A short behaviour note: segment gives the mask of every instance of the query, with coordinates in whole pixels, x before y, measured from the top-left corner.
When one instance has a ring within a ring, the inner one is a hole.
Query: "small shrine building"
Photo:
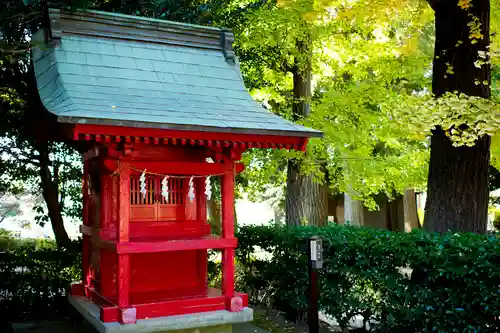
[[[245,168],[239,161],[243,152],[250,148],[305,149],[309,137],[320,136],[320,132],[296,124],[271,113],[251,98],[245,87],[232,45],[234,35],[228,30],[96,11],[72,12],[48,9],[50,26],[33,36],[33,60],[39,95],[47,116],[52,121],[59,140],[72,142],[83,148],[84,179],[83,184],[83,218],[82,281],[71,286],[69,302],[101,332],[121,331],[138,332],[165,330],[238,322],[253,319],[247,296],[234,290],[234,253],[237,243],[234,233],[234,195],[235,175]],[[207,198],[211,198],[213,177],[220,177],[222,219],[220,236],[212,235],[207,219]],[[222,289],[216,290],[207,286],[207,252],[211,248],[222,252]]]

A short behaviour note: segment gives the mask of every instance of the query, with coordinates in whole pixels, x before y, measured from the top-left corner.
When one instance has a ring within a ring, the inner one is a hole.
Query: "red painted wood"
[[[85,294],[85,288],[83,284],[79,283],[75,284],[70,285],[70,289],[69,294],[75,296],[84,296]]]
[[[105,249],[101,249],[99,261],[100,261],[100,293],[105,297],[109,298],[116,294],[116,290],[117,288],[114,279],[115,271],[116,273],[117,258],[116,254],[109,251]]]
[[[238,174],[244,171],[245,167],[246,166],[242,163],[236,163],[235,166],[235,170],[236,174]]]
[[[135,306],[137,310],[137,318],[140,319],[163,316],[168,316],[192,313],[224,310],[224,297],[214,297],[210,298],[206,297],[204,298],[183,299],[177,300],[160,302],[145,304],[139,304]]]
[[[221,199],[222,221],[222,234],[224,238],[230,238],[234,237],[234,185],[235,183],[233,167],[229,172],[225,173],[221,178]]]
[[[128,127],[81,124],[76,124],[74,128],[74,132],[81,133],[85,133],[85,135],[95,135],[99,134],[103,135],[124,136],[135,136],[139,137],[143,136],[147,133],[148,137],[157,138],[163,138],[180,139],[183,145],[187,144],[187,139],[192,140],[201,140],[205,141],[210,140],[226,141],[229,147],[229,141],[242,142],[263,142],[296,145],[301,143],[304,137],[269,135],[240,134],[209,132],[193,131],[182,131],[158,129],[147,129]]]
[[[123,242],[128,242],[129,238],[130,206],[130,166],[128,162],[122,162],[120,166],[119,181],[119,213],[116,241],[117,246]],[[130,303],[129,295],[130,291],[130,277],[131,273],[130,266],[130,259],[129,255],[126,254],[117,256],[117,286],[117,304],[121,309],[129,307]]]
[[[181,300],[176,300],[142,304],[135,304],[133,305],[136,310],[136,319],[142,319],[178,315],[193,313],[215,311],[220,310],[224,310],[224,304],[223,297],[216,297],[214,298],[196,298]],[[100,307],[101,319],[104,322],[116,322],[119,318],[119,308],[107,305],[103,305]]]
[[[89,215],[90,204],[89,195],[89,161],[83,161],[83,210],[82,214],[83,224],[86,228],[90,226]],[[90,276],[89,272],[90,264],[90,259],[89,257],[91,249],[90,240],[90,236],[84,234],[82,238],[82,282],[86,287],[90,282]]]
[[[235,181],[234,176],[234,170],[225,174],[221,178],[221,199],[222,221],[222,235],[223,239],[231,239],[234,235],[234,185]],[[222,252],[222,291],[225,298],[225,308],[229,311],[232,309],[231,304],[231,300],[234,295],[234,248],[225,248]]]
[[[142,173],[142,171],[146,169],[149,173],[157,173],[163,175],[181,175],[206,176],[225,173],[232,169],[232,165],[220,163],[207,163],[185,162],[164,162],[156,161],[150,162],[143,161],[121,162],[108,159],[104,162],[107,169],[113,172],[117,170],[124,163],[128,163],[133,170],[134,173]]]
[[[84,202],[88,225],[82,226],[82,232],[89,241],[87,260],[91,261],[88,277],[90,288],[80,288],[92,302],[100,306],[101,321],[109,322],[115,321],[124,322],[123,310],[137,308],[137,319],[223,309],[234,310],[248,303],[248,298],[234,292],[234,249],[238,245],[234,235],[234,175],[245,167],[240,163],[206,163],[205,159],[209,156],[218,161],[237,160],[244,148],[253,146],[247,140],[227,137],[199,138],[189,136],[169,137],[170,132],[161,132],[161,137],[149,132],[145,135],[134,132],[118,135],[125,144],[124,148],[114,142],[116,134],[104,132],[81,133],[92,137],[101,136],[99,160],[92,158],[91,162],[100,167],[100,188],[92,190],[93,195]],[[222,202],[223,230],[221,238],[211,236],[210,227],[206,220],[205,175],[222,174]],[[207,285],[207,252],[209,248],[222,249],[223,282],[222,293],[215,294]],[[165,199],[161,194],[161,176],[148,175],[146,195],[139,194],[138,175],[145,169],[154,173],[171,175],[169,186],[169,198]],[[195,179],[195,200],[191,203],[187,198],[189,178],[175,178],[177,172],[187,176],[196,175],[203,176]],[[163,142],[180,144],[176,146],[162,146]],[[221,144],[230,147],[231,152],[224,152]],[[212,152],[202,146],[209,144],[213,145]],[[298,145],[301,141],[295,138],[293,144]],[[106,136],[114,138],[107,141]]]
[[[100,186],[101,184],[100,194],[101,198],[100,209],[100,227],[96,230],[105,229],[103,230],[110,229],[112,223],[112,205],[113,203],[112,198],[113,190],[112,192],[113,180],[111,175],[107,173],[105,169],[101,167],[101,179]],[[99,292],[106,297],[108,297],[114,294],[116,289],[116,286],[113,280],[114,278],[114,271],[116,259],[116,255],[104,249],[100,249],[99,258],[100,280],[99,278],[100,285]],[[108,237],[103,237],[99,232],[95,234],[100,238],[101,238],[110,240],[116,238],[111,235]]]
[[[86,288],[85,286],[85,291],[88,296],[87,297],[94,303],[99,306],[105,305],[108,306],[112,306],[117,305],[104,297],[96,290],[92,288],[87,286]]]
[[[131,307],[137,308],[137,319],[153,318],[158,317],[191,313],[224,310],[225,308],[225,299],[219,289],[209,288],[203,293],[192,297],[183,297],[178,295],[169,298],[165,292],[135,293],[131,293]],[[86,288],[93,302],[99,306],[100,310],[100,319],[104,322],[117,322],[120,318],[120,314],[119,307],[115,305],[115,300],[106,298],[91,288]],[[241,297],[244,307],[248,306],[248,294],[236,292],[234,296]],[[74,290],[79,290],[77,285]]]
[[[234,249],[226,249],[222,250],[222,262],[221,260],[222,268],[222,291],[225,298],[225,302],[226,310],[231,311],[231,300],[234,295]]]
[[[216,236],[208,236],[202,238],[178,240],[170,240],[166,241],[162,239],[153,239],[149,240],[143,239],[140,241],[121,243],[116,244],[117,252],[118,254],[137,253],[151,253],[177,251],[195,250],[210,249],[216,249],[237,248],[237,238],[220,238]]]
[[[209,224],[198,221],[171,221],[167,222],[157,221],[149,221],[145,222],[134,222],[129,225],[129,234],[130,240],[135,240],[145,238],[154,238],[166,240],[179,239],[192,239],[210,234],[211,229]],[[95,233],[99,235],[101,240],[98,242],[101,243],[107,244],[106,239],[115,238],[116,232],[115,228],[106,229],[94,228],[88,228],[89,235]]]
[[[168,299],[200,296],[206,291],[205,282],[206,276],[200,278],[200,263],[198,260],[197,251],[177,251],[173,252],[132,254],[130,254],[132,271],[131,280],[131,302],[135,304],[140,303],[149,303]],[[175,266],[175,270],[171,269]]]
[[[127,254],[117,255],[117,305],[121,308],[126,308],[130,306],[130,277],[131,273],[130,266],[130,256]]]
[[[101,305],[100,308],[100,320],[105,323],[113,322],[117,322],[118,321],[119,313],[119,309],[117,306],[109,305]]]
[[[133,222],[130,226],[130,236],[132,240],[144,238],[144,239],[153,238],[166,240],[181,239],[192,239],[210,234],[210,225],[201,221],[181,221],[173,221],[167,222],[159,221],[137,222]]]
[[[308,139],[307,138],[303,138],[300,143],[299,145],[300,149],[300,151],[306,151],[307,146],[308,142]]]
[[[248,307],[248,294],[239,292],[235,292],[235,296],[241,297],[243,301],[243,305],[244,307]]]
[[[129,237],[130,207],[130,166],[128,162],[123,162],[120,164],[119,179],[119,218],[118,222],[117,235],[116,237],[118,242],[127,242]]]

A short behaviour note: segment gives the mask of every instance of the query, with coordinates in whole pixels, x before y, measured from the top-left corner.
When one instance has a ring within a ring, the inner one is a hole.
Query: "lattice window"
[[[186,194],[185,187],[187,183],[187,180],[178,178],[168,178],[169,195],[167,201],[161,194],[161,181],[162,177],[154,176],[146,176],[146,187],[147,191],[144,197],[140,192],[140,184],[139,175],[133,175],[131,178],[131,189],[130,193],[131,197],[130,205],[142,205],[165,204],[180,205],[184,204]]]
[[[169,192],[168,201],[162,196],[160,196],[160,204],[184,204],[185,196],[186,194],[184,190],[184,184],[186,184],[187,183],[185,179],[177,178],[169,178],[168,180],[168,184]]]
[[[131,197],[131,205],[150,205],[154,204],[156,200],[155,201],[157,190],[157,186],[156,177],[152,176],[146,176],[146,187],[147,191],[145,196],[140,191],[140,184],[139,175],[135,176],[131,176],[131,189],[130,193]]]

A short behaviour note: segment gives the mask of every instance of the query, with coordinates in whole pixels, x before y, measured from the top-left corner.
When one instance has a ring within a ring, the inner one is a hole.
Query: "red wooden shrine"
[[[83,283],[72,286],[72,294],[86,296],[100,306],[100,319],[104,322],[133,322],[138,319],[217,310],[238,311],[249,303],[247,296],[234,291],[234,250],[238,242],[234,237],[234,175],[244,169],[238,161],[243,149],[235,147],[215,148],[221,142],[215,141],[212,148],[188,144],[188,139],[170,140],[139,137],[105,137],[99,142],[96,136],[81,135],[82,140],[92,140],[97,145],[84,156],[84,216],[81,230],[83,234]],[[220,176],[222,199],[222,231],[220,236],[213,236],[207,220],[205,182],[206,176]],[[223,289],[219,291],[207,287],[207,249],[217,249],[222,251]],[[161,195],[161,182],[164,176],[168,175],[168,198]],[[195,200],[188,199],[188,181],[193,176]],[[146,170],[146,194],[140,193],[140,175]],[[136,310],[127,321],[125,314],[130,307]],[[88,129],[99,129],[105,133],[108,129],[104,126]],[[208,163],[206,158],[215,159],[215,163]],[[76,126],[75,131],[79,131],[81,126]],[[128,132],[124,127],[123,134]]]
[[[237,241],[235,237],[234,200],[235,175],[244,170],[240,161],[243,151],[254,148],[305,149],[308,137],[321,134],[280,118],[253,101],[244,87],[232,46],[232,34],[223,30],[100,12],[70,13],[49,9],[51,31],[34,35],[34,41],[45,38],[46,48],[34,50],[34,67],[41,101],[47,113],[49,133],[57,133],[57,139],[69,142],[83,151],[83,217],[82,282],[71,286],[71,296],[87,299],[99,307],[99,320],[104,323],[117,322],[129,324],[141,319],[223,310],[237,313],[248,306],[248,295],[234,291],[234,258]],[[206,177],[220,177],[222,222],[220,233],[214,236],[207,221]],[[208,249],[219,250],[222,255],[222,287],[219,291],[207,286]],[[145,191],[141,191],[141,184],[145,184]]]

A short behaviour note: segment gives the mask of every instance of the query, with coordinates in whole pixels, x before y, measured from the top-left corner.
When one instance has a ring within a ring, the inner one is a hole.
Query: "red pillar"
[[[100,196],[100,229],[101,231],[99,237],[102,238],[106,238],[102,235],[109,235],[108,231],[111,226],[112,197],[112,177],[102,165],[101,169]],[[99,262],[100,264],[100,294],[109,299],[113,295],[115,286],[113,282],[114,254],[105,249],[101,249]]]
[[[234,166],[232,171],[223,175],[221,179],[221,199],[222,221],[222,238],[234,238],[234,187],[235,183],[234,176]],[[222,252],[222,293],[226,300],[226,310],[230,311],[234,309],[231,305],[234,294],[234,249],[224,249]]]
[[[89,273],[90,259],[89,257],[90,253],[90,236],[84,234],[82,237],[82,283],[84,287],[84,292],[85,296],[89,296],[88,295],[86,287],[89,285],[90,281],[89,282],[90,277]],[[88,226],[90,225],[89,216],[89,206],[90,202],[89,197],[89,160],[83,162],[83,213],[82,211],[83,225]]]
[[[124,324],[131,323],[135,323],[135,309],[130,309],[130,258],[128,254],[119,254],[117,257],[117,304],[121,312],[120,321]],[[129,238],[130,206],[130,166],[128,162],[122,162],[121,165],[119,177],[119,193],[118,224],[116,229],[117,233],[117,243],[128,242]]]
[[[203,224],[207,224],[207,201],[205,193],[205,177],[195,178],[196,194],[196,219],[199,223]],[[204,283],[201,287],[206,294],[208,286],[208,250],[198,250],[197,253],[198,260],[196,261],[200,263],[199,271],[204,280]]]

